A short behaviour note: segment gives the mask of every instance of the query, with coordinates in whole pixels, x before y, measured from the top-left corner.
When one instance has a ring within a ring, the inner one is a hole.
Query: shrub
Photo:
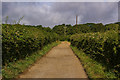
[[[26,56],[31,55],[32,52],[42,48],[43,46],[47,44],[55,41],[58,40],[58,37],[56,33],[48,32],[42,28],[35,27],[33,26],[29,26],[29,27],[25,25],[21,25],[17,24],[13,25],[7,24],[3,24],[2,27],[2,53],[3,61],[3,65],[8,63],[9,62],[15,61],[21,59],[25,58]]]
[[[103,33],[98,32],[96,33],[88,33],[78,34],[72,35],[70,39],[71,41],[71,45],[74,46],[75,46],[79,49],[83,49],[83,51],[87,54],[88,54],[93,58],[99,61],[104,63],[105,64],[109,66],[109,68],[111,68],[115,69],[116,73],[117,71],[120,72],[120,56],[119,49],[120,49],[119,45],[118,36],[118,32],[114,31],[116,30],[110,30],[112,31],[108,31]]]

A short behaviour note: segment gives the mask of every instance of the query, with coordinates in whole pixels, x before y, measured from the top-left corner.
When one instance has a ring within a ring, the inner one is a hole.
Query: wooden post
[[[76,14],[76,27],[77,25],[77,20],[78,16]]]

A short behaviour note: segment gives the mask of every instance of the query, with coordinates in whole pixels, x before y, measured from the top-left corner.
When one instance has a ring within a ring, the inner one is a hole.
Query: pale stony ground
[[[28,70],[28,71],[24,73],[19,76],[21,78],[88,78],[88,77],[85,72],[79,60],[74,54],[71,48],[70,47],[70,43],[68,42],[62,42],[61,44],[57,46],[52,49],[43,57],[38,61],[29,69]]]

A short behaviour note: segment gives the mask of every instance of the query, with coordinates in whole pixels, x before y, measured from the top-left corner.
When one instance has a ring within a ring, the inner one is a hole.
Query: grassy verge
[[[99,80],[97,79],[103,80],[107,80],[105,79],[110,80],[108,79],[113,79],[118,80],[115,78],[117,78],[113,72],[114,71],[107,71],[106,67],[102,65],[102,64],[95,61],[94,59],[90,58],[90,56],[85,54],[82,50],[79,50],[75,47],[71,46],[72,49],[76,55],[80,60],[83,65],[84,69],[85,69],[88,76],[90,80],[95,80],[95,79]]]
[[[51,44],[47,44],[49,45],[44,46],[42,50],[38,50],[38,51],[33,53],[32,55],[27,57],[23,60],[20,60],[16,62],[10,63],[6,66],[3,66],[2,73],[3,79],[5,80],[9,80],[11,78],[17,78],[18,75],[23,72],[28,68],[39,59],[52,48],[55,46],[58,46],[56,45],[60,44],[59,40],[58,42],[54,42]]]

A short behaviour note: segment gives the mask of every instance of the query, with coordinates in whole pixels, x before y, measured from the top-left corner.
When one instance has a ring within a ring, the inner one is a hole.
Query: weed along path
[[[70,47],[70,43],[66,42],[62,42],[62,43],[52,49],[43,57],[32,66],[28,71],[24,73],[19,76],[21,78],[87,78],[87,76],[80,62],[76,56],[74,54],[71,48]]]

